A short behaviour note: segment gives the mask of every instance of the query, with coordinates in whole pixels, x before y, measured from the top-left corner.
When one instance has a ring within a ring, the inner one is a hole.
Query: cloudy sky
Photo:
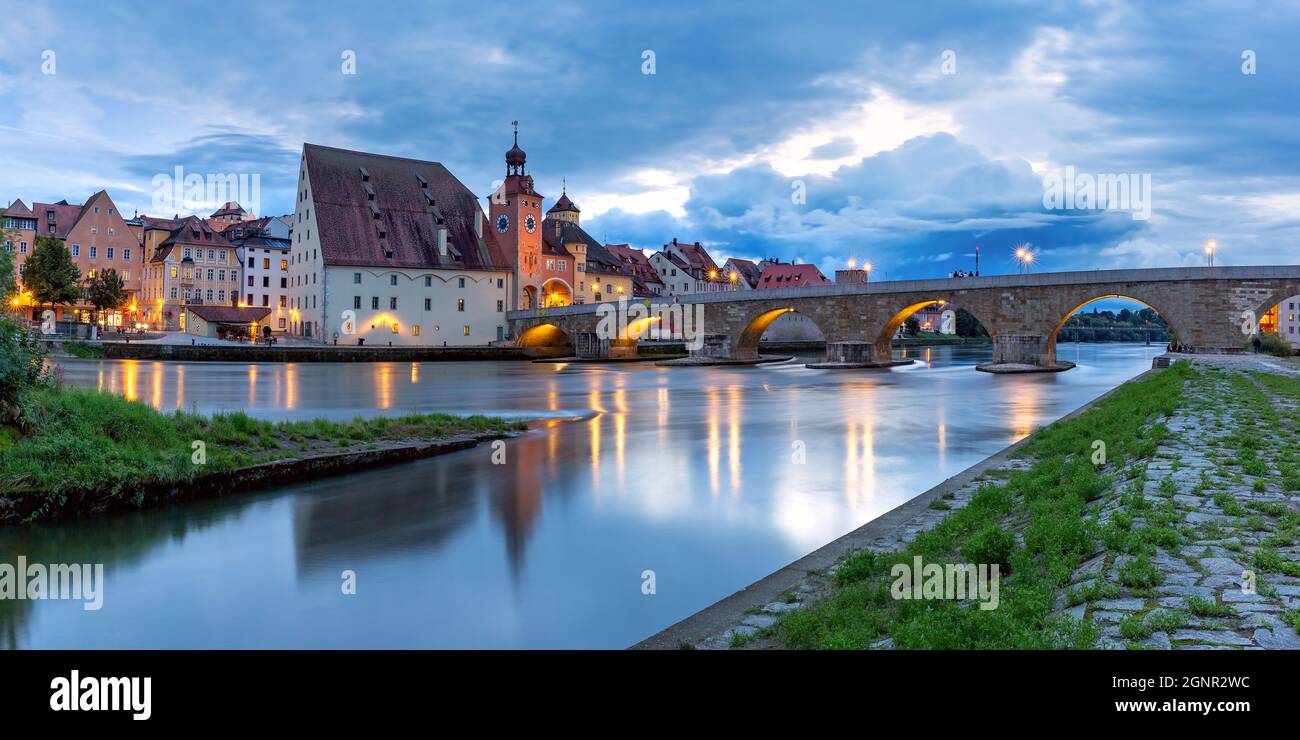
[[[674,237],[708,244],[716,258],[773,256],[818,264],[827,273],[853,259],[870,262],[884,279],[936,276],[971,267],[978,244],[985,274],[1016,271],[1010,255],[1016,244],[1033,244],[1042,270],[1203,264],[1205,241],[1216,239],[1220,264],[1296,262],[1300,240],[1300,8],[1294,3],[1194,2],[979,3],[731,2],[477,4],[313,2],[310,11],[272,2],[178,3],[0,2],[0,200],[78,201],[105,187],[125,211],[153,212],[155,176],[174,172],[259,174],[262,213],[290,212],[302,142],[442,161],[474,191],[486,196],[503,173],[514,118],[540,191],[552,202],[564,181],[595,238],[653,248]],[[1044,181],[1071,166],[1076,175],[1120,175],[1151,183],[1149,218],[1134,218],[1135,203],[1044,205]],[[343,73],[349,50],[357,73]]]

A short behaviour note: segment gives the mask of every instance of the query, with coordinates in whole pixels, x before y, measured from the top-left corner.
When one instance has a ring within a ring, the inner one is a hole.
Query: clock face
[[[530,214],[525,218],[525,225],[528,232],[531,233],[535,230],[536,226],[536,222],[534,216]]]
[[[501,233],[505,233],[509,228],[509,219],[507,215],[501,214],[496,221],[496,228]]]

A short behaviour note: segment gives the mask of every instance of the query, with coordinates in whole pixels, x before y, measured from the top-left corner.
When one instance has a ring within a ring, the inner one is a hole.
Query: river
[[[530,432],[506,443],[501,465],[488,445],[431,459],[247,494],[129,514],[0,531],[0,561],[104,563],[103,608],[86,612],[80,602],[36,601],[0,603],[0,644],[29,648],[567,648],[620,648],[630,645],[835,539],[1147,369],[1163,345],[1062,344],[1058,356],[1080,363],[1065,373],[999,376],[974,371],[990,349],[953,347],[910,350],[919,363],[886,371],[809,370],[796,362],[753,367],[663,368],[651,364],[435,363],[267,364],[67,360],[64,381],[123,394],[162,409],[233,410],[273,419],[407,412],[491,413],[540,420]],[[341,592],[346,570],[355,575],[355,595]]]

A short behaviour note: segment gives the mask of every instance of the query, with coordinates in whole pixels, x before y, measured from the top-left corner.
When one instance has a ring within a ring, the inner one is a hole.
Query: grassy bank
[[[22,497],[31,519],[43,519],[76,503],[75,508],[95,508],[106,504],[127,505],[143,503],[143,492],[151,487],[183,485],[261,463],[329,453],[358,452],[406,442],[423,442],[475,435],[504,434],[524,428],[522,423],[481,416],[459,417],[437,414],[385,417],[339,422],[320,420],[275,423],[253,419],[242,412],[207,416],[184,412],[161,413],[141,403],[98,392],[43,384],[21,394],[16,423],[0,426],[0,490],[6,497]]]
[[[1059,611],[1061,597],[1082,562],[1108,549],[1101,526],[1083,514],[1114,485],[1127,485],[1135,496],[1141,497],[1144,460],[1151,460],[1167,430],[1163,422],[1177,408],[1181,390],[1194,371],[1182,364],[1123,386],[1083,414],[1039,431],[1016,452],[1025,467],[1000,471],[996,479],[984,482],[968,503],[900,549],[887,552],[859,551],[847,557],[834,572],[834,593],[806,609],[790,613],[757,637],[791,648],[867,648],[887,637],[896,648],[938,649],[1081,648],[1095,644],[1098,628]],[[911,562],[916,555],[928,563],[999,563],[1002,569],[1000,607],[986,611],[956,600],[902,600],[891,597],[892,565]],[[1166,536],[1156,513],[1134,530],[1124,548],[1133,555],[1116,576],[1121,583],[1142,588],[1152,569],[1149,560]],[[1106,463],[1093,464],[1096,440],[1105,441]]]

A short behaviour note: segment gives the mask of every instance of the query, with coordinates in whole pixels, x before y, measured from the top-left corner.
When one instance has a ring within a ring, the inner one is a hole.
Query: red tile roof
[[[512,264],[496,241],[493,229],[488,228],[475,195],[439,163],[304,144],[304,152],[323,258],[327,264],[386,267],[509,270]],[[438,254],[438,226],[447,228],[448,255]],[[481,218],[482,237],[476,232],[476,218]],[[368,190],[373,190],[375,200],[370,200]]]
[[[4,215],[13,218],[35,218],[34,212],[25,205],[21,199],[17,199],[1,212]]]
[[[751,288],[756,286],[761,276],[761,272],[755,263],[749,260],[737,258],[731,258],[727,261]]]
[[[605,249],[625,264],[629,272],[647,283],[662,284],[662,280],[647,258],[643,251],[633,248],[627,244],[604,244]]]
[[[48,225],[49,225],[48,211],[54,211],[56,228],[54,235],[61,239],[65,238],[80,217],[83,207],[82,205],[71,205],[64,200],[54,204],[40,203],[34,203],[32,209],[37,219],[37,234],[49,235]]]
[[[830,282],[813,264],[772,264],[764,269],[758,281],[757,288],[773,288],[796,287],[811,285],[829,284]]]
[[[679,242],[675,237],[671,245],[679,251],[690,269],[701,270],[705,271],[718,269],[716,264],[705,249],[698,242],[690,243]],[[668,250],[670,245],[666,244],[664,250]]]

